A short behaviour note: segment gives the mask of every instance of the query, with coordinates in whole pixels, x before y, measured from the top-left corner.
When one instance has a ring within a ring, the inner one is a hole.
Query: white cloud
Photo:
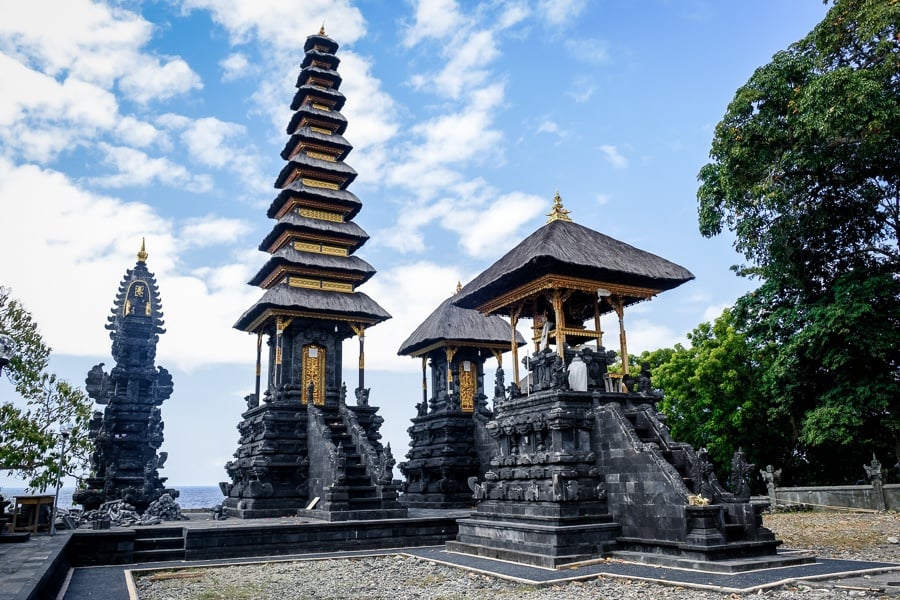
[[[114,95],[93,84],[69,77],[60,82],[49,76],[31,69],[7,55],[0,53],[0,139],[6,147],[23,152],[29,159],[44,160],[49,159],[78,139],[97,135],[101,131],[115,127],[118,111],[118,104]]]
[[[163,133],[151,124],[137,119],[131,116],[125,116],[119,120],[115,127],[116,134],[122,141],[129,145],[141,148],[145,148],[155,143],[165,146],[168,146],[168,141]]]
[[[592,97],[596,88],[595,84],[591,78],[584,76],[578,76],[573,80],[571,88],[565,93],[577,103],[584,103]]]
[[[441,39],[451,36],[463,26],[464,18],[460,12],[458,3],[454,0],[414,0],[410,3],[415,6],[415,20],[406,29],[403,42],[405,46],[411,47],[428,38]]]
[[[508,249],[514,242],[522,237],[520,227],[541,213],[547,206],[546,200],[537,196],[516,192],[501,196],[484,207],[453,210],[446,215],[442,224],[459,235],[459,242],[468,255],[485,258],[496,256],[503,250]]]
[[[245,126],[224,121],[214,117],[206,117],[195,119],[169,113],[160,116],[157,121],[162,126],[173,132],[178,133],[187,150],[189,158],[203,166],[227,170],[238,173],[249,187],[256,188],[263,185],[266,178],[261,171],[261,159],[254,146],[247,141],[248,135]]]
[[[147,186],[156,182],[197,193],[209,191],[213,186],[212,179],[206,175],[194,175],[184,167],[164,157],[154,158],[139,150],[127,147],[115,146],[105,143],[100,143],[97,148],[105,153],[104,163],[113,167],[117,170],[116,174],[90,178],[91,182],[102,187],[117,188],[133,186]]]
[[[402,265],[382,271],[360,289],[374,299],[392,315],[391,319],[379,325],[366,334],[366,368],[394,371],[420,369],[420,363],[407,356],[398,356],[397,352],[401,344],[438,305],[455,292],[457,283],[465,281],[470,277],[452,266],[424,261]],[[357,354],[354,350],[345,354],[346,366],[350,367]]]
[[[250,225],[243,220],[220,217],[210,215],[203,218],[193,218],[186,221],[181,228],[179,238],[185,246],[203,247],[232,242],[252,230]]]
[[[555,136],[560,141],[568,137],[570,133],[560,127],[558,123],[548,118],[544,118],[539,124],[537,129],[537,133],[543,133]]]
[[[241,78],[247,76],[250,70],[250,64],[247,58],[243,53],[235,52],[218,62],[223,71],[222,80],[223,82],[233,81]]]
[[[232,283],[248,279],[252,275],[244,262],[225,260],[200,274],[182,272],[181,245],[173,233],[175,224],[159,216],[150,206],[137,202],[125,202],[114,197],[99,195],[81,189],[63,174],[33,165],[16,166],[0,157],[0,203],[6,212],[0,223],[0,237],[12,248],[28,248],[28,260],[8,260],[0,262],[0,279],[25,304],[40,325],[42,335],[55,352],[76,356],[106,356],[109,351],[109,337],[103,326],[115,298],[117,287],[127,268],[132,268],[141,239],[146,237],[149,269],[156,275],[164,305],[167,333],[160,338],[159,355],[165,364],[189,368],[204,364],[246,363],[253,352],[250,337],[231,328],[235,318],[259,298],[259,289]],[[203,352],[196,352],[198,339],[204,339]],[[33,210],[38,201],[43,210]]]
[[[602,145],[599,147],[606,161],[616,169],[623,169],[628,167],[629,163],[628,159],[624,156],[621,153],[617,147],[613,145]]]
[[[565,47],[573,58],[582,62],[594,65],[599,65],[605,63],[609,60],[609,41],[593,38],[578,38],[566,40]]]
[[[168,58],[164,63],[154,57],[141,56],[131,67],[127,73],[120,79],[119,88],[125,95],[140,103],[145,104],[153,100],[164,100],[176,95],[195,89],[202,88],[202,83],[198,75],[194,73],[186,62],[179,58]]]
[[[586,0],[539,0],[537,7],[542,20],[554,26],[561,26],[569,23],[579,16],[587,4]]]
[[[125,94],[142,103],[159,98],[164,99],[200,86],[200,79],[180,57],[152,56],[140,50],[150,39],[154,27],[139,14],[103,3],[86,0],[52,0],[48,2],[20,2],[4,7],[4,17],[0,22],[0,50],[13,55],[53,77],[66,73],[66,79],[76,79],[108,89],[117,81]]]
[[[347,0],[305,0],[301,2],[285,2],[277,0],[185,0],[183,5],[186,10],[208,10],[213,20],[227,29],[233,43],[247,43],[255,36],[261,43],[270,45],[283,51],[300,52],[306,37],[317,32],[324,23],[328,35],[344,44],[352,44],[365,34],[365,23],[360,11]]]
[[[608,204],[611,199],[611,195],[606,193],[597,193],[595,196],[595,200],[598,205],[602,206]]]

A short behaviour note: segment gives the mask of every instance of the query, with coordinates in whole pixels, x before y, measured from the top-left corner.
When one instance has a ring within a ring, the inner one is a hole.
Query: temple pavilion
[[[274,225],[258,248],[271,256],[249,283],[263,289],[262,297],[240,317],[234,327],[257,337],[256,384],[239,426],[239,448],[225,467],[232,481],[222,483],[225,514],[246,518],[301,514],[331,520],[403,516],[407,510],[397,503],[398,482],[392,480],[393,459],[389,447],[381,447],[379,428],[383,420],[369,403],[364,376],[364,341],[366,329],[391,317],[379,304],[356,288],[375,275],[375,268],[355,254],[369,237],[353,220],[363,205],[348,188],[357,174],[344,160],[352,148],[343,135],[348,123],[340,111],[346,100],[340,89],[338,46],[323,30],[307,38],[287,130],[289,137],[281,155],[286,162],[274,183],[279,191],[267,212]],[[355,336],[359,339],[359,368],[354,405],[348,405],[342,370],[342,341]],[[268,371],[262,376],[262,349],[266,350]]]
[[[453,304],[455,297],[451,296],[435,309],[401,345],[398,354],[421,358],[422,376],[422,400],[416,406],[416,414],[409,429],[410,447],[407,458],[399,467],[405,479],[402,501],[406,506],[421,508],[461,508],[473,506],[473,498],[467,482],[470,477],[481,477],[494,448],[485,426],[493,413],[487,404],[488,398],[484,383],[487,358],[494,357],[502,372],[502,358],[512,342],[518,347],[526,343],[518,333],[513,339],[508,323],[499,316],[484,316],[475,310],[461,308]]]
[[[722,569],[723,561],[731,561],[726,568],[741,569],[758,560],[781,564],[775,554],[779,543],[761,523],[762,506],[730,492],[720,484],[704,453],[671,438],[656,407],[657,395],[650,386],[647,372],[633,378],[628,374],[624,310],[693,279],[688,269],[573,222],[557,193],[548,222],[461,289],[453,300],[457,306],[490,315],[508,315],[513,329],[522,317],[534,320],[536,351],[522,360],[528,376],[519,378],[517,359],[513,382],[502,397],[496,398],[493,418],[484,426],[497,445],[481,479],[469,482],[478,507],[471,517],[458,520],[458,539],[447,543],[447,550],[551,568],[606,556],[692,568]],[[602,345],[600,315],[613,311],[619,320],[619,342],[626,385],[611,385],[607,371],[610,355]],[[518,344],[510,343],[510,349],[516,357]]]

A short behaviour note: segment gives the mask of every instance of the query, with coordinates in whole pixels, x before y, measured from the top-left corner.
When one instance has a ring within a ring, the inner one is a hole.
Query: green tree
[[[696,448],[705,447],[711,459],[720,471],[728,469],[734,452],[742,447],[749,461],[759,465],[774,464],[783,465],[793,451],[788,428],[771,427],[767,415],[769,407],[761,393],[760,373],[763,368],[746,336],[739,330],[730,310],[726,309],[713,323],[701,323],[688,336],[690,348],[678,344],[672,349],[661,349],[642,355],[642,360],[650,363],[653,375],[653,385],[662,389],[665,394],[658,407],[669,417],[667,421],[674,439],[687,442]]]
[[[765,356],[768,368],[760,374],[772,422],[786,421],[799,443],[792,458],[795,465],[806,464],[809,482],[831,482],[857,478],[872,451],[891,451],[900,462],[900,339],[900,282],[900,144],[900,2],[879,0],[836,0],[823,21],[805,38],[774,56],[772,62],[758,69],[737,93],[717,127],[710,154],[712,161],[699,171],[699,222],[702,235],[713,236],[728,228],[735,233],[735,246],[748,263],[734,268],[739,274],[760,279],[760,288],[738,300],[735,318],[743,324],[757,356]]]
[[[12,298],[8,289],[0,287],[0,330],[13,338],[16,344],[16,355],[3,372],[14,384],[20,402],[0,401],[0,469],[12,475],[26,479],[29,489],[43,491],[54,484],[58,475],[73,475],[79,478],[85,472],[90,444],[87,436],[92,404],[83,392],[46,371],[51,349],[45,344],[31,315],[18,300]],[[60,430],[61,424],[72,424],[73,428],[61,462],[60,455],[62,440]]]

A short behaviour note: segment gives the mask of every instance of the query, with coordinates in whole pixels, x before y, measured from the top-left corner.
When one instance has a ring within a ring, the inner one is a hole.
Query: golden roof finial
[[[326,36],[325,24],[324,20],[320,28],[318,35],[325,36]]]
[[[573,220],[568,216],[571,211],[568,210],[563,207],[561,198],[558,189],[555,194],[553,202],[554,202],[551,212],[545,215],[549,217],[547,223],[550,223],[556,220],[569,221]]]
[[[455,293],[458,294],[461,290],[463,286],[462,285],[460,281],[458,281],[457,284]]]
[[[146,239],[142,238],[141,248],[137,255],[138,262],[145,262],[148,256],[145,247],[145,240]]]

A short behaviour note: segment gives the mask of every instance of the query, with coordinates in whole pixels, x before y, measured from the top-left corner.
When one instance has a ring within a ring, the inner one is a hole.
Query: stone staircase
[[[345,459],[345,471],[346,477],[344,483],[347,493],[347,500],[350,511],[369,510],[377,510],[381,508],[381,502],[378,491],[366,469],[361,456],[357,451],[350,434],[337,408],[322,410],[326,425],[330,432],[332,441]]]
[[[693,463],[694,454],[693,449],[690,445],[682,442],[676,442],[669,437],[668,433],[661,425],[657,419],[651,418],[645,410],[635,410],[633,411],[625,411],[625,416],[632,425],[635,433],[642,443],[652,443],[657,445],[663,458],[674,467],[681,477],[686,488],[693,493],[694,488]]]
[[[133,559],[135,563],[174,561],[180,561],[185,560],[185,536],[183,527],[148,527],[146,528],[135,528]]]

